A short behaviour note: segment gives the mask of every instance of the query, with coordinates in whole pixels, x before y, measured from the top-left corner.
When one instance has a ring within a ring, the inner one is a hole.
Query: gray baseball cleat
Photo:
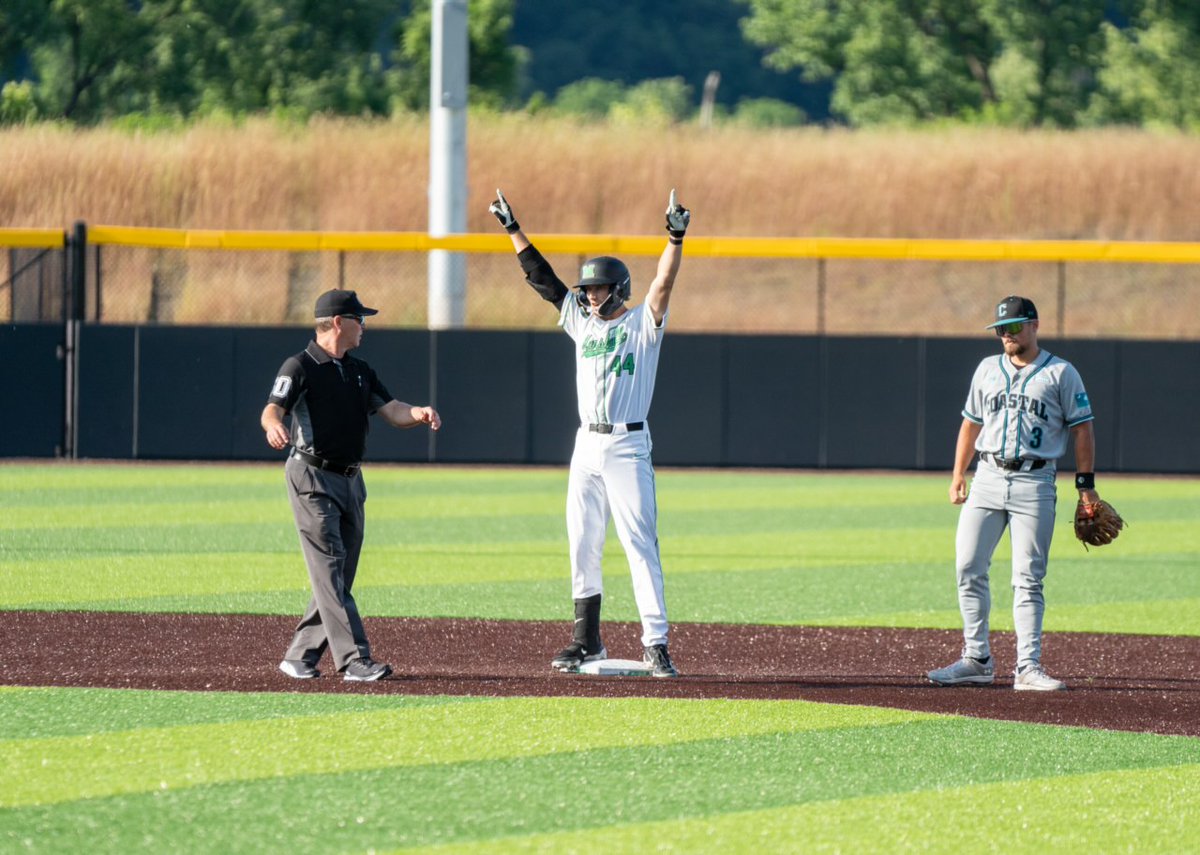
[[[1033,664],[1014,672],[1014,690],[1023,691],[1061,691],[1067,688],[1065,682],[1052,678],[1045,672],[1040,664]]]
[[[552,658],[551,664],[552,668],[566,672],[577,672],[580,666],[585,662],[607,659],[607,652],[603,645],[599,645],[597,650],[592,650],[579,641],[574,641]]]
[[[928,680],[940,686],[973,685],[983,685],[992,684],[994,680],[994,663],[990,657],[985,663],[972,658],[965,657],[948,666],[927,672]]]
[[[376,662],[368,657],[361,657],[352,661],[343,671],[343,677],[344,681],[365,682],[370,682],[379,680],[391,674],[392,670],[389,665]]]
[[[644,648],[644,662],[650,666],[652,677],[678,677],[679,673],[672,662],[665,644],[657,644]]]

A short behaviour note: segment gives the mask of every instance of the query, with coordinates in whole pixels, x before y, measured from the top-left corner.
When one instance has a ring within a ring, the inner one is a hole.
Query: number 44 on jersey
[[[635,369],[634,353],[629,353],[623,357],[619,354],[614,357],[610,365],[608,370],[620,377],[624,373],[633,374]]]

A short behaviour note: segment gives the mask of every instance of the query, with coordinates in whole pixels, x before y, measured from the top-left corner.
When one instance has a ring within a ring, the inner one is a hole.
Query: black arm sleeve
[[[518,258],[527,281],[542,298],[560,308],[564,299],[568,293],[568,289],[555,273],[551,266],[536,248],[532,245],[518,252]]]

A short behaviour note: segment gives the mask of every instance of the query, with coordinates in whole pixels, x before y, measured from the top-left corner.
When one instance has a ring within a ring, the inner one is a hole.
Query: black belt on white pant
[[[640,421],[621,424],[606,424],[602,423],[598,424],[594,423],[587,426],[589,431],[604,434],[612,434],[615,430],[623,428],[628,432],[642,431],[645,423]]]
[[[293,449],[293,455],[307,464],[316,468],[349,477],[353,477],[358,474],[361,464],[339,464],[298,449]]]
[[[1010,471],[1032,471],[1044,468],[1048,464],[1045,459],[1022,458],[1008,459],[1002,458],[992,453],[982,452],[980,458],[1003,470]]]

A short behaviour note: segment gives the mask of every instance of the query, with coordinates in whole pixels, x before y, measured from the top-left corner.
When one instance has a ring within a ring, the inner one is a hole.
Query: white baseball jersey
[[[584,312],[571,296],[563,301],[559,323],[576,344],[576,382],[580,424],[617,424],[646,421],[651,404],[666,320],[658,327],[644,303],[629,310],[616,319],[606,321]]]
[[[1069,430],[1073,427],[1093,419],[1090,402],[1079,373],[1070,363],[1043,350],[1031,364],[1018,369],[1004,353],[984,359],[976,369],[962,416],[982,427],[976,443],[976,450],[1008,459],[1041,459],[1055,461],[1065,453]]]

